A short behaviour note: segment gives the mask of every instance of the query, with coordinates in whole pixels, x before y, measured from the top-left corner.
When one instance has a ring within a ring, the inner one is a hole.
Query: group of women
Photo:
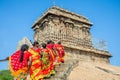
[[[30,47],[26,44],[23,44],[21,47],[21,49],[12,54],[9,58],[9,67],[10,71],[14,77],[14,80],[43,80],[45,78],[49,78],[50,76],[55,74],[55,65],[62,63],[64,63],[64,58],[65,54],[63,46],[62,47],[61,42],[59,42],[56,44],[54,44],[54,42],[50,40],[46,43],[42,43],[41,46],[42,47],[38,47],[40,46],[38,42],[34,42],[32,48],[28,48]]]

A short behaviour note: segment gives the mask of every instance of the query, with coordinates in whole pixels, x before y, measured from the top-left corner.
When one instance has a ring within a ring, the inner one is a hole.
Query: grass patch
[[[1,70],[0,73],[0,80],[13,80],[13,76],[11,74],[9,70]]]

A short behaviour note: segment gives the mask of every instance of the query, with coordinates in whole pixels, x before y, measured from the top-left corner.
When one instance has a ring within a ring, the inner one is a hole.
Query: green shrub
[[[0,72],[0,80],[13,80],[13,76],[11,75],[9,70],[3,70],[1,71]]]

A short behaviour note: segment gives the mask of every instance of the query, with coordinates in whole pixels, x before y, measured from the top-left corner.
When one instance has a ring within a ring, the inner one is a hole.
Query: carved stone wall
[[[82,45],[87,46],[89,46],[87,47],[92,46],[91,41],[90,29],[88,25],[84,25],[83,23],[78,23],[73,20],[63,17],[61,17],[54,15],[48,15],[44,18],[46,19],[42,21],[43,22],[35,26],[36,27],[35,32],[35,36],[34,34],[35,40],[37,40],[41,42],[45,41],[49,39],[56,41],[60,41],[59,40],[63,42],[63,43],[67,45],[71,44],[77,46]]]
[[[106,62],[109,63],[109,57],[111,57],[112,56],[108,53],[110,52],[101,51],[97,49],[95,49],[92,45],[91,39],[91,35],[90,30],[92,25],[87,18],[84,17],[62,9],[57,7],[53,7],[51,8],[36,21],[32,28],[33,28],[35,32],[34,37],[35,40],[41,43],[44,42],[46,42],[48,40],[53,40],[56,44],[56,42],[61,41],[64,47],[65,47],[66,53],[70,53],[68,52],[71,51],[70,54],[77,53],[75,54],[79,54],[79,57],[82,58],[89,60],[98,61]]]

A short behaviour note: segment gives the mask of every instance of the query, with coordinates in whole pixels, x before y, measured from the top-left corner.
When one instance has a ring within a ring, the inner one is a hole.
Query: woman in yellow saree
[[[32,61],[31,55],[32,54],[27,51],[29,47],[27,47],[29,46],[25,44],[21,46],[21,50],[19,50],[12,54],[9,58],[9,67],[10,71],[12,74],[14,78],[14,80],[26,80],[27,79],[27,75],[29,71],[31,64],[31,59]]]
[[[41,58],[40,53],[41,49],[39,47],[39,43],[38,42],[34,42],[33,47],[34,48],[30,48],[29,51],[32,55],[32,64],[30,70],[30,80],[42,80],[44,76],[43,75],[41,67],[41,63],[40,56]]]

